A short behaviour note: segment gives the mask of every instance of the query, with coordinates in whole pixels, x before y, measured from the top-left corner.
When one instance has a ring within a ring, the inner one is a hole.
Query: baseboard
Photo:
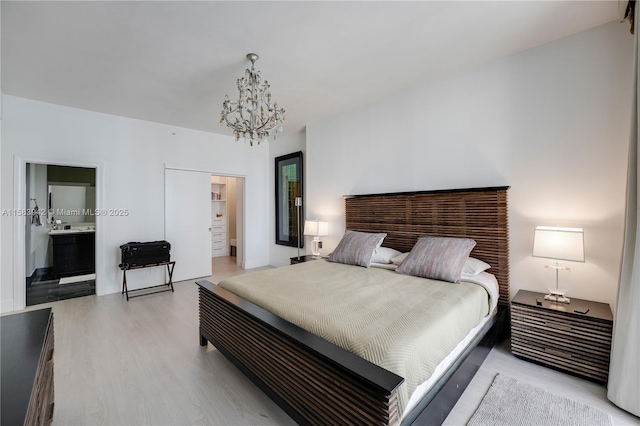
[[[0,302],[0,313],[3,313],[12,312],[14,309],[13,299],[9,300],[4,300]]]

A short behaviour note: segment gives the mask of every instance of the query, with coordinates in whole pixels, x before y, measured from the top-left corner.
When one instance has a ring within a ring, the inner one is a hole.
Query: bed
[[[497,316],[481,314],[487,318],[476,326],[473,333],[464,332],[465,341],[456,345],[456,351],[430,380],[429,386],[423,386],[418,398],[408,399],[418,386],[410,375],[408,380],[376,364],[386,365],[373,357],[375,363],[354,354],[355,350],[339,338],[305,325],[303,321],[286,321],[278,316],[278,301],[271,312],[251,302],[253,295],[241,288],[246,284],[250,289],[252,280],[264,280],[281,272],[281,281],[286,281],[285,270],[310,277],[314,269],[329,267],[315,272],[331,278],[347,272],[345,268],[360,269],[375,282],[392,281],[392,271],[359,268],[316,261],[268,271],[266,275],[245,275],[233,292],[207,282],[200,282],[200,344],[205,345],[210,341],[300,424],[409,424],[427,417],[427,423],[440,423],[453,405],[447,389],[453,387],[453,404],[461,392],[459,381],[468,383],[473,374],[465,373],[465,366],[482,347],[486,357],[486,342],[496,328]],[[507,187],[352,196],[345,197],[346,229],[355,231],[388,233],[382,245],[405,252],[410,250],[421,235],[473,238],[477,243],[471,255],[492,265],[491,272],[497,282],[497,305],[504,310],[509,303]],[[366,297],[379,295],[380,299],[390,299],[395,292],[388,288],[380,287]],[[340,298],[340,286],[332,288],[327,285],[328,292]],[[291,286],[285,292],[295,293],[297,287]],[[401,292],[411,292],[409,282],[406,287]],[[406,392],[407,382],[411,382],[411,392]],[[352,322],[347,313],[343,321]]]

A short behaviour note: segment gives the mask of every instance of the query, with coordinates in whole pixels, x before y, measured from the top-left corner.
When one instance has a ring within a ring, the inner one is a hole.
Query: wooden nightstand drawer
[[[606,382],[608,374],[613,322],[609,305],[572,298],[572,303],[567,305],[539,300],[545,295],[521,290],[512,301],[511,322],[512,333],[511,344],[514,355],[601,382]],[[575,313],[575,307],[590,310],[585,314]]]
[[[513,304],[512,309],[512,328],[516,328],[524,333],[559,342],[565,342],[570,341],[588,351],[598,348],[610,348],[611,343],[612,323],[605,324],[578,318],[569,318],[564,314],[557,314],[538,309],[521,306]]]

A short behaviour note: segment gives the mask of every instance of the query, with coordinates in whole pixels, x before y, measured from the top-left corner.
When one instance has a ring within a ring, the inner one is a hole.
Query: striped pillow
[[[407,257],[395,271],[402,274],[433,279],[455,283],[459,283],[461,279],[461,273],[470,253],[476,244],[474,240],[463,238],[420,237]]]
[[[387,234],[381,233],[374,234],[347,230],[337,247],[329,257],[328,261],[351,265],[362,266],[366,268],[370,266],[372,257],[374,252],[382,243]]]

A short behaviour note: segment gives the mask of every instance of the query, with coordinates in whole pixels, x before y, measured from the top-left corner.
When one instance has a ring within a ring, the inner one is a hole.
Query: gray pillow
[[[367,233],[347,230],[337,247],[329,257],[328,261],[351,265],[362,266],[368,268],[371,263],[371,259],[374,252],[382,243],[387,234],[385,233]]]
[[[420,237],[407,257],[396,270],[398,273],[450,282],[455,283],[459,283],[461,279],[461,272],[470,253],[476,244],[475,240],[464,238]]]

